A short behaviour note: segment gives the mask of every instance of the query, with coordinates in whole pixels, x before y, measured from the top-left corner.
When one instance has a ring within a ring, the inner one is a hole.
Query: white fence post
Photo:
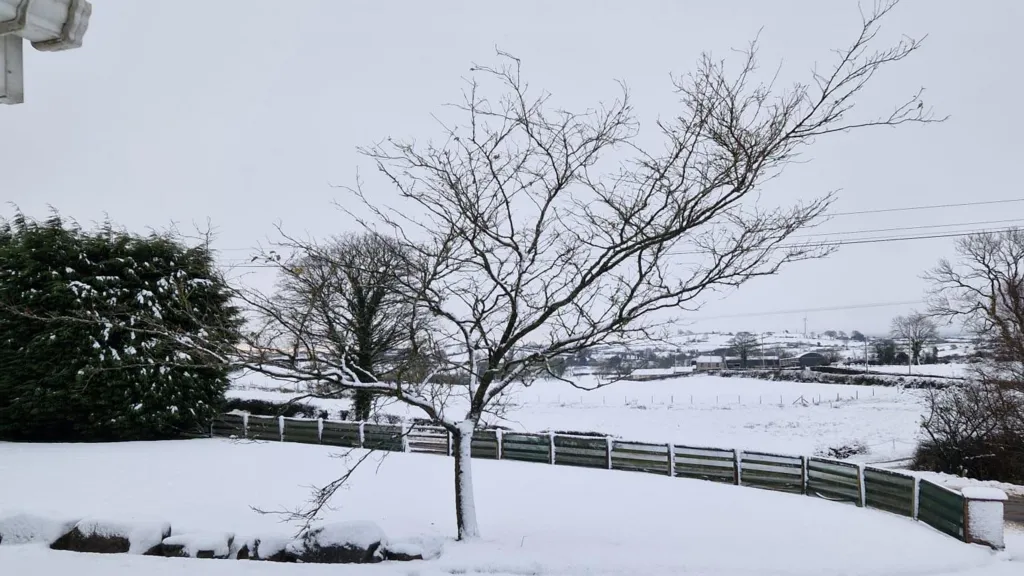
[[[917,520],[918,518],[919,510],[920,480],[919,476],[914,478],[913,495],[913,504],[912,515],[913,519]]]
[[[610,436],[606,437],[607,448],[606,452],[607,456],[607,467],[609,470],[613,469],[613,461],[612,457],[613,453],[613,445],[614,439]]]
[[[249,417],[249,413],[243,413],[243,437],[248,439],[248,429]]]
[[[808,458],[805,456],[801,456],[801,493],[805,495],[807,494],[808,484]]]
[[[556,453],[555,440],[555,432],[551,431],[553,432],[549,432],[549,456],[550,464],[555,464]]]
[[[742,485],[742,467],[741,463],[742,457],[742,451],[738,449],[734,449],[734,467],[735,485]]]
[[[319,441],[322,445],[322,439],[324,424],[323,418],[319,418],[317,419],[318,425],[318,443]]]
[[[858,477],[859,499],[858,505],[861,507],[866,507],[866,495],[864,471],[865,467],[863,463],[857,463]]]
[[[279,433],[280,441],[284,442],[284,433],[285,421],[284,416],[279,416],[278,419],[279,429]]]
[[[973,543],[986,545],[996,550],[1001,550],[1005,549],[1004,534],[1004,505],[1007,500],[1006,493],[999,489],[984,487],[966,487],[960,490],[964,500],[964,540],[968,543]]]
[[[409,430],[405,421],[402,421],[400,430],[402,445],[402,452],[409,452],[409,447],[408,436]]]
[[[359,426],[359,448],[363,448],[364,446],[364,427],[365,423],[360,421]]]
[[[671,477],[675,477],[675,463],[674,444],[670,443],[667,445],[668,451],[668,469],[669,467],[668,475]]]
[[[503,457],[503,432],[500,428],[495,430],[497,448],[496,453],[496,458],[500,461]]]

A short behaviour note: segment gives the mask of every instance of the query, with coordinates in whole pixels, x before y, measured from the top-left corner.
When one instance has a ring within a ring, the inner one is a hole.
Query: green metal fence
[[[963,496],[942,486],[922,479],[919,483],[919,500],[917,518],[935,529],[961,540],[965,540],[965,500]]]
[[[583,437],[555,435],[554,440],[555,451],[554,458],[554,464],[596,468],[608,468],[608,441],[603,437]]]
[[[823,458],[625,441],[602,436],[520,433],[489,429],[475,431],[470,454],[475,458],[514,460],[572,466],[632,471],[719,482],[812,496],[840,502],[847,502],[917,519],[948,535],[965,541],[965,500],[962,495],[937,484],[892,471]],[[418,425],[407,428],[397,425],[258,416],[232,413],[222,415],[213,421],[209,430],[211,436],[255,440],[292,442],[354,448],[450,455],[452,451],[452,437],[443,427]]]
[[[291,418],[283,418],[283,427],[284,441],[311,444],[320,444],[320,421],[314,420]]]
[[[281,441],[280,420],[278,417],[258,416],[251,415],[247,417],[246,432],[246,438],[253,440],[274,441]]]
[[[807,493],[829,500],[854,503],[859,506],[863,505],[861,482],[860,467],[854,464],[818,458],[807,458],[807,482],[806,487]]]
[[[870,507],[905,516],[914,517],[916,513],[915,507],[916,493],[916,478],[896,473],[891,471],[868,467],[864,469],[863,478],[865,497],[865,504]]]
[[[499,459],[500,446],[499,433],[497,430],[488,430],[477,430],[474,434],[471,443],[471,455],[473,458],[494,459]]]
[[[363,425],[358,423],[333,421],[323,420],[321,444],[343,447],[359,447],[362,443],[362,434],[361,432]]]
[[[389,425],[379,425],[365,424],[363,431],[363,442],[360,447],[373,450],[392,451],[405,451],[405,440],[404,431],[401,426]]]
[[[550,437],[546,435],[511,433],[502,433],[502,458],[512,460],[547,463],[551,462],[550,445]]]
[[[734,484],[738,483],[736,460],[736,451],[712,448],[696,448],[681,446],[673,446],[674,460],[674,476],[679,477],[704,480]]]
[[[670,460],[668,446],[663,444],[656,444],[640,443],[614,440],[612,443],[611,468],[617,470],[634,471],[668,475],[670,468]]]
[[[792,493],[801,494],[806,492],[805,475],[806,459],[801,457],[755,452],[741,452],[740,457],[741,485]]]
[[[211,435],[217,437],[227,437],[246,438],[245,423],[245,416],[240,414],[223,414],[214,420],[211,426]]]
[[[441,454],[445,455],[450,454],[451,447],[447,431],[443,427],[415,425],[408,432],[408,441],[410,452],[434,454]]]

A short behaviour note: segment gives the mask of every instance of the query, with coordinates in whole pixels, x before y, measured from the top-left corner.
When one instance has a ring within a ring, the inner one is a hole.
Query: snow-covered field
[[[609,434],[636,441],[671,442],[682,445],[736,448],[795,454],[812,454],[819,450],[858,442],[868,447],[869,452],[856,458],[864,462],[886,462],[908,457],[913,451],[919,431],[923,392],[892,387],[874,387],[771,381],[698,375],[650,382],[618,382],[592,392],[582,391],[563,382],[548,380],[517,390],[510,398],[512,404],[498,423],[517,430],[530,431],[558,430]],[[295,397],[295,393],[254,389],[250,386],[278,388],[282,383],[269,383],[252,375],[237,382],[251,389],[232,389],[231,396],[282,401]],[[338,411],[350,407],[347,400],[310,400],[336,417]],[[400,405],[388,405],[385,412],[410,417],[422,417],[416,410]],[[583,379],[580,384],[591,386],[596,382]]]
[[[484,539],[469,543],[444,542],[443,556],[433,561],[365,566],[308,566],[239,561],[170,559],[53,552],[37,545],[0,545],[0,574],[71,574],[78,576],[303,574],[480,574],[503,575],[611,574],[792,575],[916,575],[1007,576],[1024,571],[1024,537],[1009,534],[1008,553],[997,554],[978,546],[965,545],[908,519],[813,498],[636,473],[578,469],[513,462],[474,461],[477,504]],[[156,520],[169,521],[176,530],[234,531],[238,534],[290,534],[290,529],[275,518],[254,513],[249,507],[293,507],[303,502],[309,485],[327,482],[346,470],[346,459],[330,459],[331,448],[293,444],[237,442],[216,440],[82,445],[0,444],[0,516],[21,510],[62,519],[90,516],[125,522]],[[451,459],[439,456],[394,454],[356,471],[350,490],[341,492],[327,520],[367,520],[377,522],[390,538],[450,538],[454,533]]]

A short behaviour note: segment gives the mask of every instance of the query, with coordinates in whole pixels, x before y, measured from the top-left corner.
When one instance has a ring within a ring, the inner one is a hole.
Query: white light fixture
[[[23,41],[28,40],[35,49],[42,51],[60,51],[80,47],[88,26],[92,10],[91,4],[86,0],[0,0],[0,79],[0,104],[18,104],[24,101]]]

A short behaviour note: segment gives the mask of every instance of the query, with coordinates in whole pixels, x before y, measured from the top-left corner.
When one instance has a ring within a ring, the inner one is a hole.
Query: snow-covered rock
[[[162,541],[162,551],[164,556],[173,557],[208,558],[226,559],[230,557],[234,535],[229,533],[184,533],[170,536]]]
[[[297,540],[288,544],[286,551],[300,562],[309,563],[374,563],[384,561],[382,544],[386,543],[386,536],[379,526],[371,522],[363,521],[355,521],[330,524],[308,530]]]
[[[34,543],[44,543],[49,545],[59,538],[72,530],[78,521],[60,521],[49,518],[20,513],[0,518],[0,545],[10,545]]]
[[[170,523],[123,523],[92,519],[87,519],[79,522],[67,533],[52,543],[51,548],[55,550],[96,553],[122,553],[152,555],[161,555],[161,548],[163,540],[171,535]]]
[[[279,536],[261,536],[242,539],[236,537],[232,547],[231,557],[241,560],[260,560],[276,562],[290,562],[295,560],[287,554],[286,548],[292,539],[287,537]]]
[[[433,536],[422,536],[394,539],[388,539],[384,545],[384,560],[395,561],[430,560],[440,557],[443,549],[444,538],[438,534]]]

